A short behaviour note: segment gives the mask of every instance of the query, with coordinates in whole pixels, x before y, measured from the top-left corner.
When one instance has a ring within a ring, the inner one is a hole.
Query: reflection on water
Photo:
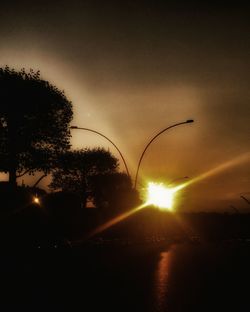
[[[171,252],[169,251],[165,251],[160,253],[160,257],[159,262],[158,262],[156,271],[154,284],[155,302],[155,311],[160,312],[165,311],[165,307],[168,288],[168,282],[169,268]]]

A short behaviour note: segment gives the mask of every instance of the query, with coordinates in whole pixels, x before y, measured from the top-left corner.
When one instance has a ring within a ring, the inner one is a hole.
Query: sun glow
[[[163,185],[163,183],[156,183],[150,182],[148,183],[147,192],[147,199],[146,201],[148,205],[152,205],[156,206],[161,209],[166,210],[172,210],[173,208],[174,195],[178,189],[176,188],[169,188]]]

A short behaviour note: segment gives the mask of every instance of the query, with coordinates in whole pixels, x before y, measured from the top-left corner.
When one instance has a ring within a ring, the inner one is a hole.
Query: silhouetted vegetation
[[[83,208],[85,208],[88,200],[93,202],[97,209],[98,208],[104,210],[108,213],[113,209],[119,209],[120,211],[125,207],[131,207],[135,201],[135,192],[132,187],[131,179],[126,174],[118,172],[118,161],[110,152],[100,148],[95,149],[86,149],[71,151],[67,151],[62,153],[58,161],[58,166],[53,172],[50,187],[53,190],[61,189],[65,192],[70,192],[77,195],[80,199]]]
[[[90,182],[90,187],[91,185],[93,199],[95,206],[110,215],[118,214],[127,209],[133,208],[139,201],[138,192],[133,188],[131,178],[127,174],[118,172],[103,174],[96,175],[91,177]]]
[[[70,147],[70,134],[68,126],[72,118],[72,105],[67,99],[63,91],[46,81],[41,79],[39,71],[35,72],[31,70],[27,73],[23,68],[20,72],[6,67],[0,69],[0,171],[9,173],[9,181],[12,186],[16,186],[16,179],[26,174],[32,174],[36,171],[42,171],[46,174],[54,167],[58,154]]]

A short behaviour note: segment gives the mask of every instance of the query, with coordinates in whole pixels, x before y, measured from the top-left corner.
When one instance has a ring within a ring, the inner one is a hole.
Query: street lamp
[[[71,126],[70,129],[75,129],[88,131],[99,135],[103,137],[107,140],[115,147],[119,154],[120,155],[125,167],[127,175],[130,176],[129,172],[128,167],[124,158],[121,152],[117,146],[116,146],[114,142],[111,141],[108,137],[97,131],[87,128],[80,127],[76,126]]]
[[[33,203],[39,205],[40,204],[40,200],[38,196],[37,197],[37,193],[33,198]]]
[[[170,185],[171,185],[176,182],[181,181],[179,180],[189,179],[189,176],[182,176],[184,177],[179,177],[172,180],[169,184]]]
[[[170,126],[164,129],[154,136],[149,142],[144,149],[139,160],[136,173],[135,180],[134,188],[136,189],[138,176],[140,165],[142,161],[144,155],[146,151],[153,141],[160,135],[166,131],[172,128],[180,125],[189,123],[193,123],[194,121],[193,119],[189,119],[183,122],[180,122]]]

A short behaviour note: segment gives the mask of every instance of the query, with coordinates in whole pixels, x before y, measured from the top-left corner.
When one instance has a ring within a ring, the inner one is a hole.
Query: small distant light
[[[33,202],[36,204],[40,204],[40,200],[39,197],[35,196],[33,198]]]

